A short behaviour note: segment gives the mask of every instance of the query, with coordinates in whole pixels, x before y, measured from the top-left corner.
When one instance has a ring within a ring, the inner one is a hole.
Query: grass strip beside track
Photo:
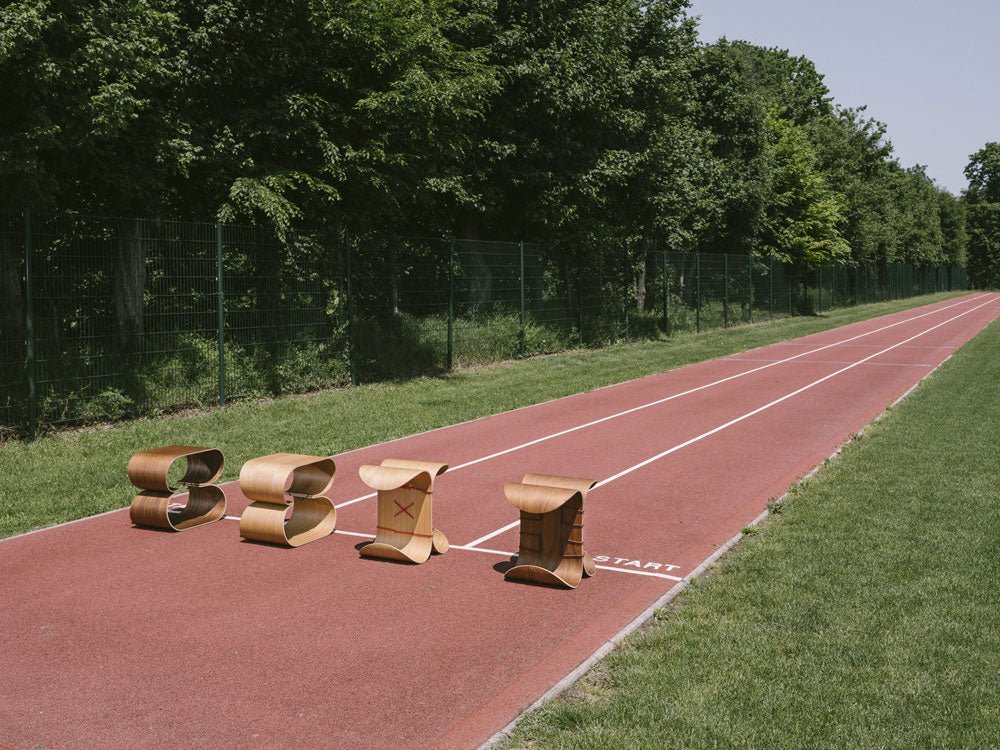
[[[250,458],[279,451],[331,455],[445,425],[452,424],[714,358],[958,296],[954,294],[939,294],[905,300],[836,310],[817,317],[784,318],[772,322],[696,334],[679,334],[667,342],[643,342],[567,353],[464,370],[440,378],[374,384],[258,403],[241,403],[188,416],[148,419],[87,431],[49,435],[31,443],[10,442],[0,449],[0,537],[125,506],[133,494],[123,471],[128,458],[135,450],[171,443],[200,444],[222,448],[228,461],[223,479],[234,479],[240,466]]]
[[[1000,745],[1000,476],[1000,323],[994,322],[814,478],[796,488],[763,526],[725,557],[713,575],[687,591],[643,633],[629,639],[561,699],[523,719],[504,748],[691,748],[996,747]]]

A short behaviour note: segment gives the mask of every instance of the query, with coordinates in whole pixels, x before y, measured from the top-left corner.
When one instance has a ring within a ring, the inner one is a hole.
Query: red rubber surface
[[[417,567],[360,559],[354,547],[367,540],[341,533],[294,550],[241,542],[235,520],[177,534],[132,528],[126,512],[117,512],[0,542],[0,664],[0,743],[17,748],[204,748],[473,747],[486,740],[668,590],[674,581],[602,569],[573,592],[503,582],[506,556],[456,548]],[[604,479],[923,331],[917,338],[592,491],[585,509],[585,548],[608,567],[685,576],[806,473],[1000,313],[1000,295],[976,294],[337,456],[336,503],[368,494],[357,475],[358,466],[391,457],[446,461],[452,466],[757,367],[768,368],[446,474],[435,485],[435,523],[454,545],[464,545],[517,520],[501,489],[528,471]],[[340,508],[337,529],[374,535],[375,502],[369,499]],[[481,544],[491,550],[516,551],[516,527]],[[229,515],[239,515],[247,501],[228,484]],[[782,364],[779,360],[863,334],[860,338]]]

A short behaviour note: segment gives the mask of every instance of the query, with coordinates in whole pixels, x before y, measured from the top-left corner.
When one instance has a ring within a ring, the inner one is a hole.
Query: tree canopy
[[[0,113],[0,205],[50,210],[250,222],[267,227],[279,238],[300,226],[359,232],[419,233],[543,241],[557,255],[630,257],[639,286],[650,248],[751,254],[813,265],[834,261],[964,263],[970,236],[978,259],[1000,195],[1000,144],[990,143],[972,159],[964,202],[937,187],[920,166],[903,166],[896,159],[884,125],[835,102],[812,60],[739,41],[700,42],[687,0],[281,0],[263,5],[234,2],[15,0],[0,8],[0,86],[8,97]]]

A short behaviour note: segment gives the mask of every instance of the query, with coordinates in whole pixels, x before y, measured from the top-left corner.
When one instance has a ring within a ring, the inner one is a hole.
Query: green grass
[[[9,442],[0,449],[0,537],[127,505],[133,493],[123,471],[129,456],[137,450],[169,443],[202,444],[222,448],[228,461],[224,478],[234,478],[243,462],[253,457],[281,451],[328,455],[433,428],[475,418],[858,321],[959,295],[939,294],[918,298],[838,310],[820,317],[796,317],[757,325],[676,336],[668,342],[643,342],[460,370],[450,375],[395,383],[381,383],[262,402],[242,403],[190,415],[147,419],[81,432],[51,434],[32,443]]]
[[[1000,748],[1000,366],[1000,323],[996,321],[815,477],[792,492],[754,537],[743,540],[710,575],[657,615],[646,631],[630,638],[561,699],[524,718],[505,748],[602,748]]]

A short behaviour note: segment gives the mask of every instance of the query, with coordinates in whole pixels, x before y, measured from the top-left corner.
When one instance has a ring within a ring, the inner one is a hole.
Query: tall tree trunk
[[[135,348],[143,332],[143,304],[146,281],[146,267],[145,250],[141,235],[141,220],[126,220],[121,223],[118,235],[118,254],[114,277],[114,289],[116,320],[120,345],[127,351]]]
[[[0,231],[0,341],[9,341],[13,345],[24,339],[24,300],[21,283],[21,259],[17,251],[17,244],[10,233]]]
[[[253,260],[254,291],[257,314],[254,318],[256,331],[246,332],[253,340],[266,342],[266,350],[273,355],[277,351],[284,336],[285,307],[282,303],[282,264],[285,245],[269,229],[255,228],[249,231],[248,239],[253,243],[248,250]]]
[[[394,226],[390,226],[386,256],[388,266],[389,280],[389,296],[390,310],[393,317],[398,317],[400,313],[399,304],[399,288],[398,255],[400,241]]]
[[[461,248],[460,264],[468,274],[466,278],[465,287],[468,291],[469,297],[468,302],[476,306],[489,302],[492,297],[493,278],[490,265],[480,250],[481,246],[480,242],[470,242]],[[459,235],[462,239],[471,240],[478,240],[479,236],[478,228],[472,220],[466,219],[461,222]]]
[[[647,292],[646,286],[647,280],[647,265],[650,252],[653,244],[651,236],[644,234],[640,240],[631,264],[633,289],[635,308],[644,311]]]

